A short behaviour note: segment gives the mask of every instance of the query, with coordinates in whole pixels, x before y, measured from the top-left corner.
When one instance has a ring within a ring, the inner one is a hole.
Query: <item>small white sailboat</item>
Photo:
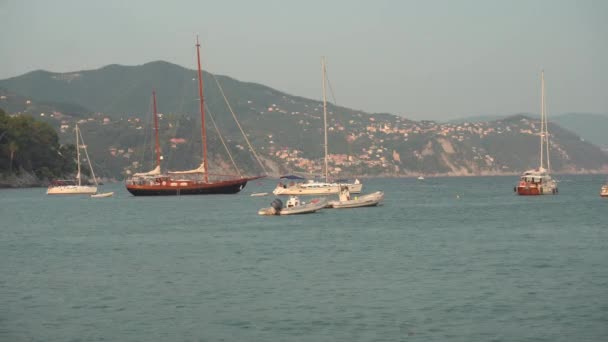
[[[608,197],[608,182],[601,187],[600,194],[601,197]]]
[[[422,176],[418,176],[417,179],[419,180],[423,180],[426,178],[424,177],[421,175]]]
[[[325,195],[338,194],[342,186],[347,185],[351,193],[361,193],[363,185],[357,178],[353,183],[347,182],[329,182],[328,155],[327,117],[326,83],[326,73],[325,58],[321,58],[323,86],[322,85],[323,97],[323,108],[324,130],[324,166],[325,178],[324,182],[310,180],[306,182],[291,182],[288,184],[279,183],[273,191],[274,195]]]
[[[271,203],[271,207],[263,208],[258,211],[259,215],[267,216],[280,215],[290,215],[314,213],[315,212],[326,207],[328,201],[324,198],[317,198],[313,199],[308,203],[300,200],[299,196],[290,196],[285,206],[279,198],[277,198]]]
[[[77,171],[76,180],[57,180],[52,182],[47,189],[47,195],[89,195],[96,194],[97,192],[98,183],[94,173],[88,153],[78,125],[76,123],[75,127],[77,159]],[[82,185],[81,168],[81,162],[80,149],[83,149],[86,157],[93,181],[94,181],[95,185]]]

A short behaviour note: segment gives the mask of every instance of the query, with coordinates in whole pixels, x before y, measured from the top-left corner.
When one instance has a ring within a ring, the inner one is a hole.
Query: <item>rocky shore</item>
[[[37,187],[41,187],[48,186],[49,183],[48,180],[41,180],[36,177],[33,173],[23,172],[18,173],[20,174],[6,175],[0,175],[0,188],[16,188]]]

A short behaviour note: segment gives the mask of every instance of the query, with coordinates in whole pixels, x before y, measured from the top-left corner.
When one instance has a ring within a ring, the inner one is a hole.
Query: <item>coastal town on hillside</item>
[[[439,123],[432,121],[414,121],[393,115],[356,113],[347,117],[334,115],[334,111],[328,111],[328,129],[329,141],[339,141],[339,146],[329,146],[329,172],[332,176],[355,175],[476,174],[497,174],[517,171],[506,161],[502,161],[495,151],[490,151],[482,141],[505,135],[518,139],[528,136],[536,140],[539,133],[539,122],[524,116],[489,122]],[[273,173],[294,172],[309,175],[322,175],[324,164],[321,153],[315,155],[306,148],[313,144],[317,152],[322,148],[322,109],[321,105],[313,106],[306,111],[296,111],[284,109],[279,104],[257,105],[248,99],[247,105],[250,112],[261,117],[270,114],[288,116],[293,124],[293,130],[301,132],[308,144],[285,144],[277,128],[271,127],[264,132],[258,131],[249,134],[259,136],[254,147],[263,159],[274,165]],[[77,123],[82,126],[98,126],[122,131],[121,135],[141,136],[150,132],[151,128],[150,122],[134,114],[119,117],[98,113],[79,118],[73,115],[66,115],[58,111],[34,114],[58,128],[62,142],[71,142],[73,125]],[[124,138],[108,142],[99,153],[105,154],[117,164],[122,165],[122,170],[106,170],[107,176],[117,178],[137,172],[142,166],[142,159],[137,157],[142,153],[142,142],[130,139],[131,145]],[[173,153],[192,142],[193,138],[176,129],[187,116],[158,113],[161,125],[174,134],[162,142],[166,154]],[[558,142],[553,142],[552,149],[567,160],[569,155]],[[246,143],[228,140],[232,150],[246,150]],[[103,136],[89,138],[89,142],[103,140]],[[437,167],[437,159],[443,163],[443,167]],[[95,155],[94,159],[107,159]]]

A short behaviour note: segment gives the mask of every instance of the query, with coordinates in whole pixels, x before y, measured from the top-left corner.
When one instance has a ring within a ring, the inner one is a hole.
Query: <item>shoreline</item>
[[[427,179],[434,178],[448,178],[471,177],[513,177],[520,176],[522,172],[505,172],[501,173],[487,172],[481,172],[483,173],[467,174],[439,173],[433,174],[426,174],[416,173],[396,175],[392,174],[380,175],[364,175],[353,177],[349,176],[345,176],[345,178],[373,179],[388,178],[397,179],[416,178],[422,175]],[[0,190],[7,189],[47,188],[50,182],[38,180],[34,182],[26,182],[25,179],[32,180],[28,177],[16,179],[12,183],[5,178],[0,179]],[[608,175],[608,170],[586,170],[584,171],[569,171],[553,172],[552,175],[575,175]],[[102,184],[124,183],[124,180],[106,179],[99,183]],[[265,179],[279,179],[279,176],[275,175],[270,175]]]

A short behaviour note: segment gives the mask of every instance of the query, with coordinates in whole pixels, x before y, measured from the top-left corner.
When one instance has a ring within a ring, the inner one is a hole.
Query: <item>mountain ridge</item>
[[[134,161],[133,156],[150,150],[143,143],[150,130],[151,105],[150,96],[152,89],[156,90],[161,123],[161,138],[168,168],[176,169],[197,166],[200,161],[200,140],[197,85],[196,71],[163,61],[155,61],[136,66],[109,65],[99,69],[60,73],[36,72],[0,81],[0,87],[7,90],[11,98],[28,99],[33,102],[74,103],[88,114],[72,113],[68,115],[60,110],[44,119],[63,132],[59,136],[69,142],[69,129],[80,120],[91,145],[99,145],[91,150],[93,158],[109,165],[106,174],[117,178],[138,170],[143,165]],[[331,172],[335,175],[406,175],[423,174],[450,175],[505,174],[517,173],[536,164],[538,145],[538,124],[536,119],[519,114],[490,122],[466,123],[441,123],[427,120],[416,121],[388,113],[368,113],[329,103],[327,105]],[[244,148],[245,144],[223,99],[222,90],[253,144],[264,159],[278,173],[298,171],[309,174],[321,174],[323,150],[322,101],[291,95],[255,82],[243,82],[231,77],[203,72],[208,118],[212,117],[245,169],[257,168]],[[555,140],[552,156],[556,172],[600,171],[608,169],[608,156],[597,147],[581,139],[577,134],[563,129],[550,120],[550,130]],[[227,169],[226,154],[217,148],[211,148],[210,152],[219,168]],[[214,147],[219,143],[218,136],[209,125],[209,141]],[[184,139],[185,144],[170,144],[171,139]],[[26,112],[37,116],[36,108]],[[128,153],[116,153],[121,150],[132,151]]]

